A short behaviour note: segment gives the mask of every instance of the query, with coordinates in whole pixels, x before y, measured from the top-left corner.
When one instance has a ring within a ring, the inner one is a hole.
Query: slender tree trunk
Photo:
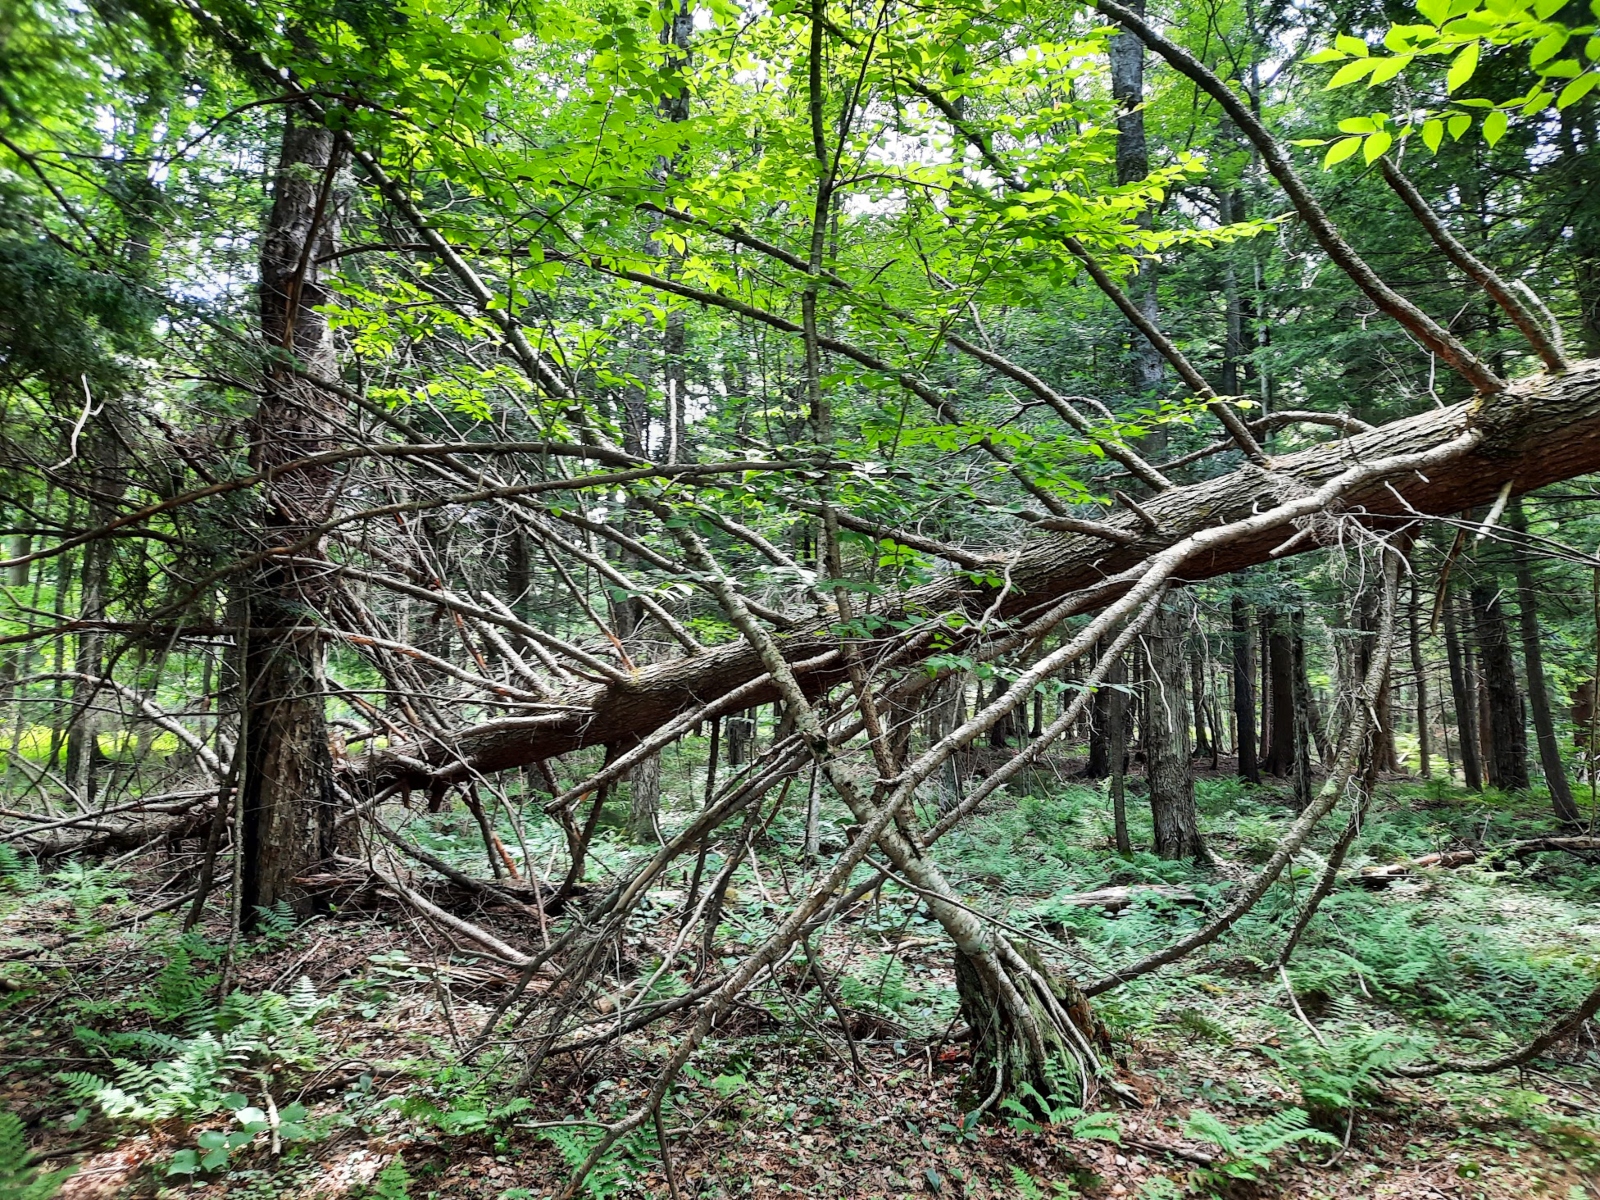
[[[1189,671],[1191,695],[1191,707],[1193,715],[1195,735],[1194,756],[1198,758],[1213,758],[1212,736],[1208,724],[1204,644],[1198,637],[1192,641],[1189,658]]]
[[[1464,781],[1467,787],[1475,791],[1482,790],[1483,782],[1477,748],[1477,707],[1459,633],[1456,605],[1451,591],[1447,589],[1443,607],[1443,623],[1451,688]]]
[[[1292,660],[1293,753],[1293,775],[1297,810],[1302,811],[1311,803],[1312,795],[1311,749],[1314,739],[1312,724],[1314,717],[1312,709],[1309,681],[1305,660],[1304,623],[1303,611],[1297,609],[1291,616],[1290,641]]]
[[[1541,630],[1538,616],[1537,595],[1531,562],[1525,548],[1519,542],[1513,549],[1526,680],[1540,760],[1556,819],[1563,823],[1575,823],[1582,819],[1572,793],[1555,725],[1543,663]],[[1519,534],[1526,534],[1527,522],[1521,498],[1513,502],[1509,515],[1510,527]]]
[[[1204,858],[1196,810],[1184,670],[1187,615],[1178,602],[1167,600],[1147,633],[1149,678],[1145,691],[1145,748],[1156,854],[1165,859]]]
[[[1257,754],[1257,735],[1255,726],[1254,669],[1250,621],[1244,598],[1235,592],[1231,602],[1232,634],[1232,667],[1235,738],[1239,776],[1250,783],[1259,784],[1260,776]]]
[[[303,913],[310,903],[293,881],[332,851],[335,805],[323,695],[322,642],[315,635],[284,632],[313,625],[326,594],[326,572],[298,566],[286,556],[271,556],[250,584],[242,605],[249,626],[264,632],[247,634],[243,662],[248,710],[241,785],[243,813],[240,911],[248,923],[258,908],[288,901]],[[291,110],[286,119],[273,203],[262,245],[260,310],[264,340],[271,356],[265,390],[250,428],[252,469],[259,470],[332,448],[343,403],[306,380],[290,363],[317,377],[337,378],[336,350],[322,308],[334,299],[321,277],[321,265],[337,250],[342,205],[340,152],[330,130],[303,122]],[[330,467],[315,467],[281,474],[267,488],[263,535],[267,547],[296,547],[300,557],[320,556],[322,545],[311,529],[331,508],[335,477]]]
[[[1290,776],[1294,769],[1295,748],[1294,651],[1288,615],[1276,611],[1272,616],[1271,630],[1268,636],[1270,697],[1270,742],[1262,769],[1279,777]]]
[[[1150,174],[1144,111],[1144,83],[1145,49],[1143,42],[1128,30],[1121,30],[1110,39],[1109,51],[1112,97],[1117,109],[1117,133],[1115,159],[1117,184],[1126,185],[1142,181]],[[1137,394],[1149,400],[1159,396],[1164,386],[1164,362],[1160,352],[1136,331],[1132,337],[1132,383]],[[1129,288],[1148,322],[1159,327],[1156,266],[1152,258],[1141,259],[1137,276]],[[1167,435],[1165,426],[1157,426],[1139,440],[1141,454],[1155,461],[1165,454]],[[1130,7],[1142,17],[1145,10],[1145,0],[1130,0]],[[1138,223],[1148,229],[1152,219],[1147,209],[1137,216]]]
[[[1426,665],[1423,657],[1420,633],[1420,599],[1418,578],[1414,571],[1411,577],[1411,601],[1408,614],[1410,659],[1415,686],[1416,717],[1419,748],[1420,776],[1425,779],[1431,778],[1431,736]]]
[[[1127,730],[1128,720],[1127,670],[1125,657],[1119,656],[1107,671],[1101,693],[1107,697],[1106,709],[1109,786],[1112,800],[1115,844],[1120,854],[1132,854],[1132,845],[1128,827],[1126,804],[1126,773],[1128,762]]]
[[[1488,759],[1488,778],[1491,785],[1506,791],[1525,790],[1529,785],[1525,730],[1509,633],[1498,587],[1490,583],[1472,587],[1471,599],[1477,626],[1491,734],[1491,744]]]
[[[1107,686],[1101,686],[1095,693],[1089,706],[1090,723],[1086,765],[1082,775],[1089,779],[1102,779],[1111,776],[1111,741],[1113,724],[1112,707],[1115,699]],[[1097,657],[1105,653],[1113,639],[1109,636],[1101,638],[1096,648]],[[1120,702],[1118,721],[1126,722],[1127,717],[1126,696]],[[1125,668],[1120,664],[1112,668],[1122,682],[1126,681]],[[1125,729],[1121,734],[1126,748]]]

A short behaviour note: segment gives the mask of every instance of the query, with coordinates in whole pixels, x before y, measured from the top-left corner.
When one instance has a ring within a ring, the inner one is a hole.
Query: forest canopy
[[[574,1195],[1354,1195],[1372,1173],[1421,1190],[1471,1180],[1477,1195],[1600,1194],[1597,1082],[1600,677],[1600,0],[1426,0],[1410,5],[1112,0],[646,0],[0,1],[0,1052],[17,1070],[0,1103],[0,1200],[93,1194]]]

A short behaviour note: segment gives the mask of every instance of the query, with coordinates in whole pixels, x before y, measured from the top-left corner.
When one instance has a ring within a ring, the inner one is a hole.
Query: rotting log
[[[1130,585],[1106,582],[1108,577],[1138,566],[1151,554],[1201,530],[1236,520],[1308,492],[1358,463],[1441,447],[1473,428],[1482,435],[1476,447],[1426,476],[1416,472],[1371,483],[1346,497],[1340,509],[1287,548],[1281,527],[1210,549],[1186,563],[1181,578],[1191,581],[1215,577],[1283,554],[1305,552],[1337,534],[1337,517],[1390,528],[1413,516],[1451,514],[1493,500],[1509,480],[1514,495],[1600,469],[1600,360],[1586,360],[1561,375],[1532,375],[1496,396],[1420,413],[1363,433],[1147,498],[1141,504],[1158,524],[1154,531],[1130,513],[1112,513],[1104,522],[1135,537],[1125,545],[1066,530],[1027,539],[1012,559],[992,555],[994,564],[1007,566],[1010,589],[997,605],[998,616],[1016,617],[1074,595],[1073,611],[1098,610]],[[639,669],[624,683],[577,685],[555,699],[567,707],[558,712],[492,721],[462,730],[448,745],[389,747],[345,765],[350,789],[368,795],[387,785],[424,786],[429,779],[451,779],[514,768],[591,745],[634,742],[673,719],[765,674],[755,651],[741,640],[708,651]],[[976,618],[996,603],[996,588],[955,575],[905,592],[889,616],[965,612]],[[813,659],[837,646],[825,629],[774,635],[790,663]],[[844,666],[828,664],[799,675],[806,689],[814,694],[844,679]],[[777,688],[766,687],[741,698],[742,707],[774,701]]]

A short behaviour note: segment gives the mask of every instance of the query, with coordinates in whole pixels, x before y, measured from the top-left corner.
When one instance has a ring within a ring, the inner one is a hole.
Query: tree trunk
[[[995,1088],[1016,1096],[1025,1082],[1050,1101],[1075,1105],[1082,1103],[1084,1080],[1082,1072],[1085,1050],[1109,1052],[1109,1034],[1095,1018],[1083,993],[1065,975],[1052,972],[1029,943],[1004,943],[1003,956],[973,957],[958,951],[955,958],[955,976],[961,1017],[973,1032],[974,1064],[980,1078],[987,1076]]]
[[[1189,673],[1192,711],[1195,735],[1193,755],[1197,758],[1213,758],[1212,736],[1208,726],[1206,695],[1206,667],[1205,648],[1202,638],[1192,639],[1189,657]]]
[[[1273,612],[1268,614],[1270,630],[1267,636],[1270,704],[1268,748],[1262,768],[1269,773],[1281,777],[1290,776],[1294,769],[1295,749],[1294,652],[1287,613]]]
[[[1117,132],[1115,156],[1116,179],[1120,186],[1138,183],[1149,175],[1149,163],[1144,111],[1144,84],[1145,46],[1133,32],[1121,30],[1113,36],[1108,48],[1113,102],[1117,109]],[[1137,394],[1149,402],[1159,397],[1164,385],[1164,361],[1159,351],[1137,331],[1132,336],[1133,386]],[[1140,260],[1138,272],[1129,289],[1149,324],[1159,328],[1156,263],[1148,256]],[[1155,462],[1164,456],[1168,439],[1165,426],[1156,426],[1139,440],[1140,453]],[[1147,209],[1137,215],[1138,224],[1148,228],[1152,219]],[[1145,0],[1130,0],[1130,6],[1142,17]]]
[[[1392,672],[1385,675],[1374,700],[1374,721],[1369,749],[1370,769],[1374,772],[1397,772],[1399,768],[1394,732]],[[1369,597],[1363,597],[1361,627],[1364,632],[1362,642],[1365,647],[1376,634],[1380,618],[1377,602]]]
[[[1414,681],[1416,722],[1418,735],[1420,776],[1425,779],[1431,778],[1431,736],[1426,665],[1423,658],[1420,634],[1420,594],[1417,574],[1413,572],[1411,578],[1411,594],[1408,614],[1410,659]]]
[[[1577,823],[1581,816],[1572,794],[1556,731],[1542,659],[1542,639],[1537,608],[1537,594],[1531,564],[1525,547],[1519,542],[1513,544],[1513,559],[1517,588],[1525,673],[1539,756],[1556,819],[1563,823]],[[1512,503],[1509,515],[1509,526],[1519,534],[1526,534],[1527,523],[1521,500]]]
[[[1132,845],[1127,821],[1126,800],[1126,774],[1128,762],[1128,695],[1126,689],[1128,675],[1125,655],[1119,655],[1107,671],[1097,699],[1102,695],[1106,698],[1106,739],[1109,787],[1112,801],[1115,845],[1119,853],[1132,854]],[[1117,632],[1113,630],[1106,645],[1115,640]]]
[[[1304,617],[1302,609],[1292,613],[1290,628],[1290,647],[1292,658],[1292,726],[1293,776],[1297,811],[1302,811],[1312,802],[1311,749],[1314,743],[1313,714],[1308,674],[1305,660]]]
[[[1236,592],[1231,600],[1233,705],[1236,730],[1235,737],[1239,776],[1252,784],[1260,784],[1260,775],[1257,754],[1257,737],[1255,716],[1253,648],[1247,607],[1242,596]]]
[[[1102,686],[1095,692],[1089,705],[1090,725],[1086,764],[1081,775],[1088,779],[1105,779],[1112,774],[1111,740],[1113,694],[1108,687]],[[1109,635],[1100,639],[1096,647],[1097,658],[1104,654],[1114,639]],[[1117,720],[1126,721],[1126,698],[1122,696]],[[1124,668],[1120,664],[1112,669],[1119,673],[1119,682],[1125,682]],[[1125,731],[1122,744],[1126,747]]]
[[[1196,809],[1184,667],[1188,620],[1179,602],[1167,600],[1147,633],[1149,676],[1144,693],[1144,740],[1156,854],[1164,859],[1200,858],[1204,856]]]
[[[1488,759],[1488,783],[1505,791],[1525,790],[1529,785],[1525,729],[1509,635],[1499,590],[1493,583],[1483,583],[1471,588],[1471,600],[1476,622],[1491,735]]]
[[[660,803],[661,758],[658,753],[649,756],[634,766],[629,773],[630,803],[627,831],[630,838],[637,843],[657,840]]]
[[[1475,791],[1482,790],[1483,784],[1477,747],[1477,708],[1458,630],[1456,604],[1447,585],[1443,607],[1443,626],[1446,644],[1448,666],[1464,780],[1467,787]]]
[[[303,914],[310,902],[293,881],[332,851],[335,805],[323,696],[322,643],[316,636],[285,633],[284,629],[311,626],[327,592],[325,572],[296,565],[284,556],[272,556],[249,584],[243,605],[250,625],[273,632],[247,635],[243,663],[245,682],[241,914],[251,922],[257,909],[289,900]],[[251,468],[258,471],[333,447],[343,403],[307,382],[290,363],[315,376],[335,378],[338,370],[335,348],[322,308],[334,299],[321,277],[321,264],[337,251],[342,203],[340,150],[333,132],[305,123],[291,111],[286,119],[272,208],[262,242],[260,307],[263,336],[272,356],[264,393],[250,427]],[[322,544],[310,530],[331,508],[335,478],[331,467],[320,466],[283,473],[266,486],[263,540],[266,547],[295,546],[300,557],[321,556]]]

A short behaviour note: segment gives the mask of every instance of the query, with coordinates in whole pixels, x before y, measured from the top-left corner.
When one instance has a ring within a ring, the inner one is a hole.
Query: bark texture
[[[1491,786],[1507,791],[1526,789],[1529,785],[1526,740],[1522,711],[1507,623],[1498,587],[1491,582],[1472,587],[1471,597],[1477,628],[1490,733],[1486,756],[1488,781]]]
[[[312,623],[308,617],[323,608],[327,584],[322,572],[300,566],[286,556],[271,556],[243,596],[249,625],[278,632],[246,636],[243,660],[245,687],[241,911],[248,921],[257,908],[288,901],[303,912],[309,902],[293,881],[332,852],[334,801],[332,766],[324,711],[321,639],[280,632]],[[262,246],[260,307],[262,331],[270,358],[265,391],[251,426],[251,466],[258,470],[319,453],[333,447],[343,403],[307,383],[292,365],[327,379],[338,374],[333,340],[321,307],[333,301],[318,266],[337,251],[342,200],[336,135],[290,113],[285,126],[272,207]],[[330,467],[285,472],[267,487],[263,525],[264,547],[300,546],[301,557],[320,555],[321,543],[305,546],[309,528],[327,515],[336,482]]]
[[[1563,823],[1575,824],[1582,819],[1570,787],[1555,726],[1543,664],[1540,627],[1537,605],[1537,591],[1529,558],[1523,546],[1518,543],[1513,549],[1525,674],[1540,761],[1555,817]],[[1527,524],[1520,499],[1511,507],[1509,525],[1517,532],[1526,534]]]
[[[1149,669],[1144,701],[1146,756],[1156,854],[1165,859],[1200,858],[1204,855],[1196,810],[1184,662],[1188,619],[1179,603],[1168,599],[1146,635]]]
[[[1476,704],[1458,629],[1454,600],[1447,589],[1443,601],[1443,623],[1452,696],[1465,784],[1473,790],[1481,790],[1483,785],[1478,750]]]

